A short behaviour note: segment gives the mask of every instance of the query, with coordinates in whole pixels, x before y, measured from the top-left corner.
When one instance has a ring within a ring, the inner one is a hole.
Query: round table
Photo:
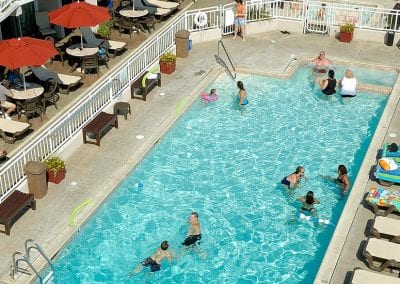
[[[16,89],[12,88],[11,87],[10,92],[7,96],[13,99],[18,100],[26,100],[35,98],[42,95],[44,92],[44,87],[39,84],[35,83],[25,83],[27,84],[26,91],[24,88],[20,89]]]
[[[98,47],[83,45],[83,48],[81,48],[81,44],[79,42],[78,44],[74,44],[70,46],[66,49],[66,53],[72,56],[77,57],[82,57],[95,55],[98,51],[99,50]]]
[[[137,18],[145,16],[148,14],[148,10],[146,9],[142,10],[124,9],[123,9],[118,12],[122,15],[122,16],[130,18]]]

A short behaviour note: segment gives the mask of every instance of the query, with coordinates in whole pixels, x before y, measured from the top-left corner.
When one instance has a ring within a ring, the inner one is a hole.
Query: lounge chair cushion
[[[81,80],[82,78],[79,76],[70,75],[57,73],[47,70],[45,66],[41,65],[43,66],[35,67],[29,66],[31,67],[29,67],[37,78],[42,81],[47,81],[48,79],[52,79],[59,84],[69,86],[74,86],[78,84]]]
[[[379,206],[383,206],[388,207],[392,205],[394,199],[395,200],[400,201],[400,191],[392,191],[379,187],[373,187],[370,191],[366,199],[367,201],[377,205]]]
[[[395,239],[391,238],[392,241],[397,241],[399,236],[400,236],[400,220],[381,216],[377,216],[374,221],[373,226],[373,230],[377,232],[376,233],[375,236],[380,237],[381,234],[387,235],[393,237],[395,237]]]
[[[393,159],[389,158],[383,158],[379,159],[379,164],[382,168],[382,169],[386,171],[390,171],[397,170],[399,168],[397,164]]]
[[[400,283],[400,279],[395,277],[365,270],[358,268],[360,269],[354,269],[351,283],[355,284],[360,283],[360,284],[369,283],[390,284]]]
[[[28,123],[16,121],[5,119],[0,119],[0,130],[4,131],[2,132],[13,134],[22,133],[30,128],[31,125]]]
[[[169,2],[157,0],[144,0],[144,2],[146,5],[153,6],[151,5],[166,9],[176,9],[179,5],[179,3],[175,2]]]
[[[125,42],[118,41],[108,40],[109,45],[110,45],[109,49],[114,50],[119,50],[123,48],[128,44]]]
[[[373,257],[378,258],[385,260],[394,260],[395,262],[400,264],[400,245],[396,243],[390,242],[386,240],[379,239],[373,238],[369,238],[368,243],[366,247],[366,251]]]

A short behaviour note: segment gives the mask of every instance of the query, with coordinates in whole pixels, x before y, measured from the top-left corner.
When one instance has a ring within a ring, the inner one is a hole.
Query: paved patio
[[[31,238],[41,244],[48,256],[54,256],[65,243],[71,235],[76,234],[78,229],[129,171],[157,141],[176,118],[176,108],[183,98],[188,96],[193,99],[203,90],[218,67],[213,55],[217,52],[217,42],[204,42],[195,43],[188,58],[178,60],[177,71],[171,75],[162,75],[162,88],[157,88],[148,95],[146,102],[139,100],[130,100],[128,91],[121,100],[131,102],[132,114],[126,121],[119,115],[119,129],[111,129],[101,141],[101,146],[82,144],[82,136],[78,136],[63,153],[67,158],[67,177],[60,185],[50,184],[48,193],[43,199],[37,200],[37,211],[28,210],[11,228],[11,236],[0,235],[0,281],[10,284],[9,271],[13,252],[23,250],[24,240]],[[223,41],[237,67],[284,72],[292,57],[315,56],[321,50],[325,50],[328,58],[333,60],[344,59],[392,66],[400,69],[399,50],[395,47],[387,47],[380,43],[354,41],[350,44],[341,43],[332,38],[309,34],[297,34],[283,35],[278,31],[247,36],[246,42],[227,38]],[[349,272],[356,266],[366,267],[364,263],[358,256],[360,245],[366,238],[365,230],[369,219],[373,217],[372,212],[362,204],[363,193],[369,189],[369,184],[351,196],[356,201],[352,205],[356,207],[356,217],[348,216],[353,225],[349,233],[344,232],[346,241],[330,283],[343,283]],[[382,140],[388,139],[386,134],[392,132],[400,134],[397,100],[392,107],[396,109],[396,115],[388,117],[381,136],[369,151],[374,154],[359,172],[365,184],[368,178],[369,169],[374,163],[376,151],[380,146]],[[77,216],[75,227],[68,227],[70,211],[90,197],[95,201],[85,207]],[[27,278],[22,276],[16,283],[27,283]],[[39,258],[34,264],[39,268],[44,262]],[[143,140],[136,139],[136,135],[145,135]],[[386,140],[400,143],[400,138]],[[165,92],[166,96],[160,96],[160,92]]]

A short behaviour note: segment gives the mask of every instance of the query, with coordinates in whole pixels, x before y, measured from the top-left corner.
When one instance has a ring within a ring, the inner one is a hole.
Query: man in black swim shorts
[[[189,217],[189,227],[187,236],[182,245],[187,246],[193,245],[197,242],[198,244],[201,239],[201,233],[200,224],[198,218],[198,213],[196,212],[192,212]]]

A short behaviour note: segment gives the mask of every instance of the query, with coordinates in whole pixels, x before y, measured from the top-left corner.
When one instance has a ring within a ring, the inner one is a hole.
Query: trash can
[[[395,33],[394,31],[389,31],[387,32],[386,33],[384,39],[384,44],[388,46],[393,46],[394,39]]]
[[[46,172],[47,168],[45,164],[41,162],[31,161],[30,161],[26,164],[25,169],[27,177],[29,192],[33,194],[35,198],[40,199],[44,197],[47,193],[48,188],[47,183]]]
[[[186,30],[180,30],[175,33],[176,44],[176,56],[180,58],[185,58],[188,56],[189,44],[189,40],[190,32]]]

